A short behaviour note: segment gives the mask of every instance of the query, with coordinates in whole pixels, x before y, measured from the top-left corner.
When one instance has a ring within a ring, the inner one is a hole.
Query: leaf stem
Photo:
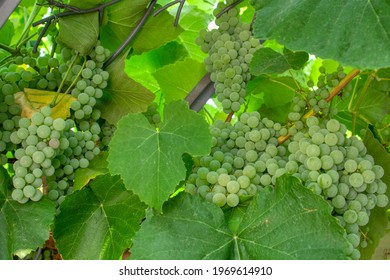
[[[25,24],[22,34],[18,41],[16,45],[17,47],[15,48],[19,49],[22,44],[24,44],[26,37],[28,37],[28,34],[30,30],[30,27],[38,14],[41,8],[41,7],[39,4],[40,0],[37,0],[34,5],[33,9],[28,19]]]
[[[375,78],[375,74],[371,74],[367,79],[362,90],[359,95],[358,100],[355,106],[353,111],[351,112],[352,116],[352,134],[355,134],[356,126],[356,121],[359,114],[359,109],[367,92],[368,88],[371,83]]]
[[[59,86],[55,96],[52,101],[50,105],[51,108],[55,107],[58,96],[62,89],[65,84],[65,82],[69,74],[72,70],[72,68],[76,60],[78,59],[79,55],[80,54],[78,54],[74,56],[64,77],[61,82],[60,86]]]
[[[9,53],[14,54],[16,53],[16,49],[15,49],[4,44],[0,43],[0,49],[2,49],[8,52]]]

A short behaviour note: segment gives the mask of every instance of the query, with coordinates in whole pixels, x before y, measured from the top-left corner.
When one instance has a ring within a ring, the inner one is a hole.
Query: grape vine
[[[326,7],[302,0],[305,13],[293,3],[277,1],[223,0],[175,0],[162,2],[155,0],[65,1],[22,1],[0,29],[0,259],[280,259],[369,259],[379,254],[375,250],[383,247],[381,239],[386,233],[390,205],[389,174],[390,129],[389,124],[390,61],[385,39],[374,33],[352,38],[355,28],[341,40],[332,30],[333,23],[321,15],[335,13],[333,5]],[[341,19],[353,20],[362,7],[357,1],[353,10],[348,3],[340,3]],[[377,21],[364,18],[368,30],[373,30],[378,22],[389,28],[386,12],[373,16]],[[313,27],[313,14],[322,25]],[[378,61],[372,53],[381,53],[384,59]],[[386,10],[377,3],[371,3],[378,10]],[[362,36],[368,36],[360,46]]]

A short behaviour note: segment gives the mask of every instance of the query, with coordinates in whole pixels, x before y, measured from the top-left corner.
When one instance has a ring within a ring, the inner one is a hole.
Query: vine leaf
[[[249,206],[237,233],[238,237],[236,258],[253,259],[347,259],[344,251],[348,244],[343,235],[344,231],[336,219],[331,214],[331,208],[323,198],[314,194],[302,185],[298,178],[286,175],[278,178],[275,189],[264,189],[255,197]]]
[[[104,151],[102,151],[102,152],[91,160],[89,166],[86,168],[80,168],[76,170],[74,179],[73,184],[73,190],[79,190],[81,189],[88,184],[89,181],[97,177],[97,176],[107,174],[108,172],[107,162],[108,152]]]
[[[146,111],[147,108],[154,99],[154,95],[146,88],[129,77],[124,71],[125,55],[123,55],[119,60],[111,64],[107,69],[110,75],[108,86],[105,90],[107,100],[104,101],[104,104],[99,107],[102,113],[102,117],[107,120],[111,124],[116,124],[121,118],[129,113],[136,113]]]
[[[287,118],[291,102],[298,88],[292,77],[274,77],[263,75],[262,76],[256,77],[248,82],[247,91],[247,97],[249,101],[248,110],[258,110],[260,107],[260,113],[266,115],[275,121],[284,123]]]
[[[19,92],[15,94],[15,102],[19,104],[22,111],[20,116],[29,118],[36,112],[40,110],[41,108],[50,104],[57,94],[56,92],[26,88],[25,87],[24,92]],[[60,118],[67,119],[70,115],[70,104],[76,99],[70,95],[61,93],[58,96],[59,103],[56,106],[52,108],[52,112],[51,116],[54,118]]]
[[[222,210],[214,204],[206,202],[198,196],[192,196],[186,193],[182,193],[165,204],[163,210],[164,214],[156,214],[146,219],[143,223],[140,230],[136,234],[133,240],[134,244],[131,250],[132,253],[131,258],[144,260],[169,259],[201,260],[212,259],[229,259],[229,254],[232,248],[232,241],[231,233],[226,223]]]
[[[277,52],[270,48],[260,48],[255,52],[252,60],[250,64],[250,69],[252,74],[259,76],[265,74],[280,74],[290,69],[296,70],[302,68],[309,58],[309,55],[305,52],[293,52],[286,49],[283,54]]]
[[[4,260],[6,259],[11,260],[14,254],[22,258],[43,244],[49,237],[50,227],[54,220],[55,211],[55,207],[53,203],[46,198],[38,202],[29,202],[25,204],[21,204],[13,200],[8,192],[7,188],[10,180],[6,171],[3,167],[0,167],[0,248],[0,259]]]
[[[110,6],[105,9],[105,15],[103,19],[104,24],[101,29],[101,33],[100,38],[104,46],[112,51],[115,51],[127,37],[136,26],[139,21],[142,17],[150,0],[122,0],[114,5]]]
[[[181,44],[176,41],[173,41],[157,49],[147,52],[143,53],[140,55],[134,55],[125,61],[126,66],[125,71],[131,78],[140,83],[153,92],[156,92],[161,88],[153,75],[154,72],[163,67],[185,59],[188,55],[186,48]]]
[[[384,0],[372,1],[340,1],[336,0],[324,1],[300,0],[287,2],[282,0],[270,1],[266,0],[256,4],[257,11],[254,26],[254,33],[257,38],[274,39],[291,50],[304,51],[314,54],[325,59],[334,59],[343,64],[362,69],[376,69],[390,66],[390,53],[386,50],[390,49],[390,23],[388,19],[390,15],[390,3]],[[364,30],[366,35],[365,40],[362,40],[361,35]],[[361,56],[364,49],[365,56]],[[378,53],[384,54],[378,57]]]
[[[153,74],[160,86],[163,95],[167,103],[175,100],[184,99],[192,89],[193,89],[206,73],[203,63],[201,63],[195,60],[188,58],[188,59],[171,64],[159,69]],[[173,80],[172,77],[176,77]]]
[[[366,235],[371,242],[368,242],[368,246],[361,250],[361,259],[371,259],[372,256],[380,240],[383,236],[385,234],[388,223],[388,219],[387,214],[385,210],[390,208],[389,204],[386,208],[380,208],[376,207],[371,210],[370,220],[366,227],[370,229]],[[367,130],[364,140],[365,145],[367,149],[367,153],[374,157],[375,164],[382,166],[385,171],[385,173],[381,180],[388,186],[386,194],[390,199],[390,173],[388,172],[390,169],[390,155],[374,136],[370,130]]]
[[[161,212],[163,204],[175,190],[179,182],[185,179],[186,169],[182,157],[183,152],[193,156],[209,154],[211,143],[211,138],[208,126],[204,119],[193,111],[189,110],[188,105],[185,101],[177,101],[166,105],[164,112],[164,122],[157,128],[151,125],[143,114],[129,114],[118,122],[117,129],[110,143],[110,152],[108,158],[108,166],[111,174],[120,174],[127,189],[131,190],[150,206]]]
[[[59,30],[58,40],[60,41],[69,47],[77,51],[82,55],[87,55],[93,48],[97,44],[99,33],[99,16],[97,11],[93,13],[78,15],[74,15],[66,17],[61,17],[59,20]]]
[[[104,46],[110,48],[111,51],[115,51],[134,29],[145,12],[148,4],[151,0],[124,0],[107,8],[104,21],[106,23],[102,26],[101,33],[101,40]],[[155,49],[166,44],[167,43],[175,40],[182,31],[181,27],[176,29],[173,25],[174,18],[167,12],[165,11],[155,17],[150,17],[137,35],[137,39],[131,45],[134,50],[137,54]]]
[[[7,20],[4,25],[0,28],[0,43],[4,44],[5,45],[10,45],[13,37],[15,33],[15,29],[14,26],[10,20]]]
[[[276,187],[262,190],[253,199],[246,210],[244,208],[225,214],[221,209],[197,196],[193,196],[183,193],[164,204],[163,214],[155,214],[147,218],[142,225],[140,231],[135,235],[132,250],[132,258],[137,259],[303,259],[346,259],[344,252],[348,244],[343,235],[344,231],[335,218],[331,214],[331,208],[323,198],[314,194],[303,186],[296,177],[283,176],[278,178]]]
[[[145,215],[146,205],[139,201],[139,198],[131,192],[126,190],[119,176],[111,176],[108,174],[96,178],[88,187],[73,193],[66,198],[60,207],[61,211],[55,223],[54,236],[58,249],[64,259],[120,259],[122,254],[131,244],[131,238],[138,229],[141,221]]]

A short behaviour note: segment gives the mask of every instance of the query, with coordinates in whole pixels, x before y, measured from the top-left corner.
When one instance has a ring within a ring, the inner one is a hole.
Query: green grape
[[[236,193],[240,190],[240,186],[239,182],[232,180],[233,181],[229,181],[227,185],[227,191],[230,193]]]
[[[378,193],[377,198],[376,204],[377,206],[382,208],[387,206],[389,202],[389,198],[384,194],[379,194]]]
[[[333,132],[337,132],[340,128],[340,124],[337,120],[333,119],[331,119],[327,122],[326,127],[329,130],[327,131]]]
[[[13,200],[18,201],[22,200],[25,197],[24,194],[23,190],[22,190],[18,188],[16,190],[15,188],[12,192],[11,196]]]
[[[227,174],[220,174],[218,177],[218,184],[222,186],[227,186],[228,184],[231,180],[230,176]]]
[[[89,96],[87,93],[83,92],[82,94],[81,92],[79,96],[78,94],[78,98],[77,96],[79,102],[81,103],[79,104],[83,104],[83,105],[88,103],[90,97]]]
[[[352,173],[356,171],[357,169],[357,162],[355,160],[349,159],[347,160],[346,160],[344,164],[344,168],[347,172]]]
[[[362,174],[364,181],[364,183],[370,184],[370,183],[374,182],[375,178],[376,178],[375,173],[371,170],[364,170]]]
[[[362,174],[358,173],[354,173],[349,176],[349,182],[353,187],[358,188],[362,186],[364,182],[364,178],[363,178]]]
[[[32,156],[32,158],[34,162],[39,164],[43,162],[45,159],[45,155],[44,153],[40,151],[36,151]]]
[[[368,216],[367,212],[363,211],[360,211],[356,214],[358,215],[356,223],[360,226],[364,226],[368,224],[369,220],[369,214]]]
[[[215,193],[212,198],[212,202],[216,204],[217,206],[222,207],[226,204],[227,200],[226,196],[224,194],[220,193]]]
[[[340,195],[336,195],[336,196],[332,198],[332,203],[335,208],[342,208],[346,205],[346,201],[344,197],[345,196]]]
[[[86,158],[82,158],[79,160],[79,164],[80,168],[87,168],[89,165],[89,160],[85,159]]]
[[[42,113],[38,112],[37,112],[32,115],[31,120],[32,124],[38,126],[43,124],[44,119],[44,115]]]
[[[30,185],[26,185],[23,189],[23,193],[25,197],[30,198],[34,196],[36,191],[36,189],[32,186]]]
[[[231,207],[236,207],[239,203],[240,202],[239,197],[236,193],[231,193],[226,196],[226,204]]]
[[[321,188],[325,189],[330,187],[332,184],[332,179],[328,174],[324,173],[324,174],[319,175],[317,179],[317,182]]]
[[[49,137],[51,133],[51,130],[49,126],[45,125],[40,125],[37,129],[37,134],[40,138],[44,139]]]
[[[218,180],[219,177],[217,172],[212,171],[208,173],[206,177],[206,180],[211,184],[215,184],[219,181]]]
[[[359,246],[360,242],[360,236],[356,234],[352,233],[347,235],[347,239],[355,248]]]
[[[59,195],[58,191],[56,190],[50,190],[48,194],[49,199],[54,201],[58,199]]]
[[[310,170],[319,170],[321,168],[322,164],[321,160],[317,157],[308,157],[305,162],[305,166]]]
[[[244,167],[243,171],[243,175],[251,179],[255,177],[256,175],[256,170],[254,166],[248,165]]]
[[[246,176],[245,175],[243,176],[238,177],[238,179],[237,180],[240,185],[240,187],[244,189],[248,187],[249,187],[250,183],[250,179]]]
[[[343,217],[346,223],[352,224],[356,222],[358,217],[356,212],[352,210],[346,210],[343,215]]]
[[[319,156],[321,151],[320,150],[319,146],[318,146],[314,144],[311,144],[307,146],[306,151],[307,156],[312,157],[317,157]]]

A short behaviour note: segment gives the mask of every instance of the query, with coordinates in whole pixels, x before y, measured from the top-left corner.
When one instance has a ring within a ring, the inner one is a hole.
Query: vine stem
[[[231,121],[234,114],[234,113],[232,110],[228,115],[225,121],[226,123]]]
[[[94,12],[99,12],[101,16],[102,14],[103,9],[107,7],[115,4],[123,0],[112,0],[114,1],[104,3],[96,7],[85,9],[79,9],[76,7],[70,6],[66,7],[69,9],[70,7],[78,9],[76,9],[69,11],[58,13],[47,17],[35,22],[31,25],[35,26],[48,22],[50,22],[55,19],[59,18],[73,15],[86,14]]]
[[[103,69],[107,68],[122,52],[130,43],[135,37],[143,26],[151,13],[157,1],[158,0],[152,0],[149,5],[146,12],[138,23],[137,25],[131,33],[116,51],[104,62]]]
[[[333,88],[330,92],[329,97],[325,99],[328,103],[337,95],[338,95],[343,88],[354,78],[360,73],[360,70],[356,69],[354,69],[344,77],[337,86]],[[288,133],[288,134],[284,136],[280,136],[278,139],[278,145],[280,145],[289,139],[290,135],[290,133]],[[305,120],[310,117],[315,115],[316,114],[312,108],[310,111],[305,114],[301,119]]]
[[[227,6],[223,9],[217,14],[216,15],[215,17],[217,18],[221,17],[224,13],[230,10],[242,2],[243,2],[243,0],[239,0]]]
[[[29,31],[30,31],[30,27],[38,14],[41,8],[40,4],[39,6],[40,0],[37,0],[34,5],[34,7],[28,19],[22,32],[22,34],[18,41],[16,45],[17,47],[17,49],[22,45],[28,35]]]
[[[163,11],[174,5],[178,3],[180,3],[178,9],[178,10],[175,17],[174,26],[177,27],[180,18],[181,12],[184,6],[184,4],[186,0],[176,0],[172,2],[167,4],[156,11],[153,15],[154,16],[156,16]]]
[[[16,49],[15,49],[4,44],[0,43],[0,49],[2,49],[8,52],[9,53],[13,54],[16,53]]]

